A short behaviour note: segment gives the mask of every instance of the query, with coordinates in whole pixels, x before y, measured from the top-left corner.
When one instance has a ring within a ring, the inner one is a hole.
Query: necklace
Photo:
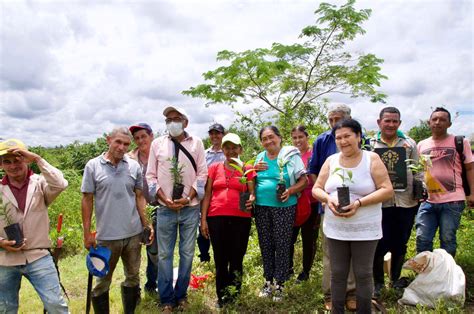
[[[231,175],[226,174],[231,170],[227,168],[225,162],[224,165],[224,172],[226,183],[226,189],[228,190],[229,188],[230,180],[234,175],[236,169],[232,169],[231,173],[229,174]]]

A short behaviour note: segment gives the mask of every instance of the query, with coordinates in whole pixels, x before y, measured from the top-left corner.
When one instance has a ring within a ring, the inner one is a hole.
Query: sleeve
[[[214,181],[215,181],[216,173],[217,169],[217,165],[220,163],[215,163],[211,165],[210,165],[208,169],[208,177]]]
[[[470,145],[469,140],[465,138],[463,141],[464,145],[464,152],[463,152],[465,157],[464,164],[466,164],[474,162],[474,161],[471,148]]]
[[[318,150],[317,148],[317,144],[319,139],[318,137],[315,142],[313,144],[312,154],[310,159],[309,162],[309,173],[317,175],[320,172],[318,171],[317,170],[317,155],[316,155]]]
[[[159,142],[159,138],[153,141],[150,148],[150,152],[148,160],[148,164],[146,174],[145,176],[147,181],[149,195],[154,197],[160,188],[158,184],[157,178],[158,168],[158,163],[157,154]]]
[[[46,205],[50,205],[53,201],[61,192],[67,188],[68,184],[67,180],[64,177],[62,172],[58,169],[49,164],[47,161],[41,158],[36,164],[37,164],[41,172],[41,176],[45,179],[45,185],[43,185],[44,189],[44,193]]]
[[[203,145],[202,140],[198,139],[196,146],[196,154],[197,174],[196,179],[192,186],[196,191],[199,199],[203,199],[205,192],[205,185],[207,181],[208,171],[206,162],[205,157],[205,150]]]
[[[94,176],[94,172],[93,161],[89,160],[86,165],[84,169],[84,171],[81,188],[81,192],[84,193],[94,193],[96,189],[96,186]]]

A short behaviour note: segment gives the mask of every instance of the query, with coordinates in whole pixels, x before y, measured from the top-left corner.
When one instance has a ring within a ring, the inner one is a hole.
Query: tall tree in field
[[[374,102],[383,101],[386,95],[376,90],[382,80],[387,78],[380,73],[380,64],[384,61],[371,54],[351,54],[344,48],[348,42],[354,40],[357,35],[366,33],[361,25],[370,17],[370,9],[356,10],[354,6],[355,0],[349,0],[346,4],[340,7],[323,2],[315,12],[316,18],[315,24],[303,28],[297,43],[289,45],[275,43],[269,48],[260,48],[239,52],[234,52],[226,50],[218,52],[216,60],[227,64],[202,74],[207,84],[201,84],[184,91],[183,94],[207,99],[209,104],[224,103],[233,107],[237,102],[258,105],[254,112],[257,116],[270,111],[274,113],[279,124],[285,129],[298,123],[319,122],[325,123],[324,108],[330,94],[346,94],[354,97],[365,96]],[[316,117],[318,121],[307,121]]]

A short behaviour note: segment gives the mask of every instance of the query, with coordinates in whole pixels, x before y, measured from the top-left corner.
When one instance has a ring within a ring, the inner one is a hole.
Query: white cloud
[[[290,43],[295,41],[301,29],[315,21],[313,13],[319,4],[301,0],[248,1],[188,1],[184,2],[158,1],[82,2],[4,1],[0,3],[0,109],[1,119],[0,138],[19,137],[30,145],[50,146],[80,141],[91,141],[118,124],[128,125],[142,121],[148,122],[156,131],[164,131],[162,111],[166,105],[184,106],[191,117],[190,131],[204,137],[209,125],[216,120],[229,127],[234,118],[229,108],[224,105],[204,107],[205,100],[193,99],[181,95],[182,90],[203,82],[201,74],[220,65],[215,60],[217,52],[224,49],[239,51],[269,46],[274,42]],[[380,86],[389,96],[387,104],[400,107],[405,131],[428,116],[430,108],[444,104],[451,110],[462,112],[451,128],[452,133],[469,134],[474,132],[471,121],[474,116],[472,2],[467,0],[454,2],[437,0],[408,1],[359,1],[357,8],[373,8],[371,19],[363,26],[368,32],[350,45],[351,50],[374,53],[385,60],[382,71],[390,78]],[[333,100],[344,100],[353,107],[354,116],[360,119],[368,130],[376,128],[375,120],[382,105],[370,103],[367,99],[351,99],[335,96]]]

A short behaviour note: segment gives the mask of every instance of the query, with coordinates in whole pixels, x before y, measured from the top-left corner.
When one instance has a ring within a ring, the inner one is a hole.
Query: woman
[[[226,161],[212,164],[208,170],[208,178],[205,196],[202,203],[201,216],[201,232],[205,238],[210,238],[213,249],[216,269],[216,290],[218,298],[217,307],[221,307],[226,304],[233,301],[235,294],[230,293],[229,286],[234,286],[239,293],[242,281],[243,261],[247,248],[251,225],[251,216],[250,211],[240,211],[239,206],[239,192],[250,191],[250,198],[246,205],[250,209],[255,198],[253,179],[256,175],[254,170],[247,174],[247,184],[239,183],[242,174],[232,166],[236,163],[232,158],[238,158],[242,151],[241,141],[238,135],[230,133],[222,138],[222,148]]]
[[[309,274],[315,257],[317,240],[320,221],[320,214],[318,211],[317,200],[311,196],[311,191],[314,183],[308,176],[309,183],[302,193],[305,193],[311,201],[311,213],[307,220],[300,226],[293,227],[292,241],[290,263],[290,274],[293,274],[293,266],[294,246],[301,228],[301,234],[303,250],[303,271],[298,275],[297,280],[301,282],[309,279]],[[309,135],[304,126],[300,125],[292,129],[291,133],[292,143],[299,150],[303,163],[307,169],[309,159],[312,155],[312,151],[308,143]]]
[[[340,152],[329,157],[324,164],[313,189],[313,195],[320,201],[326,204],[325,218],[323,224],[324,233],[328,240],[329,253],[332,272],[331,281],[332,313],[344,313],[344,308],[346,296],[346,285],[351,259],[356,281],[357,313],[371,313],[371,299],[373,291],[372,269],[375,250],[378,241],[382,236],[381,220],[382,216],[381,203],[393,196],[393,189],[386,168],[376,153],[361,150],[361,125],[353,119],[348,119],[340,122],[333,128],[336,144]],[[341,186],[342,180],[340,175],[343,169],[348,177],[349,170],[352,174],[352,180],[345,180],[345,184],[350,190],[350,204],[340,209],[337,197],[337,187]]]
[[[297,194],[307,186],[307,179],[304,165],[297,148],[293,147],[282,147],[282,138],[278,129],[274,126],[266,126],[260,130],[259,137],[265,150],[258,155],[256,167],[259,171],[256,180],[256,204],[254,213],[263,263],[264,270],[265,284],[260,293],[261,298],[273,296],[274,301],[281,301],[283,284],[288,279],[289,271],[291,239],[297,201]],[[276,189],[281,177],[283,178],[286,188],[279,199],[277,198]],[[274,294],[271,286],[276,283]]]

